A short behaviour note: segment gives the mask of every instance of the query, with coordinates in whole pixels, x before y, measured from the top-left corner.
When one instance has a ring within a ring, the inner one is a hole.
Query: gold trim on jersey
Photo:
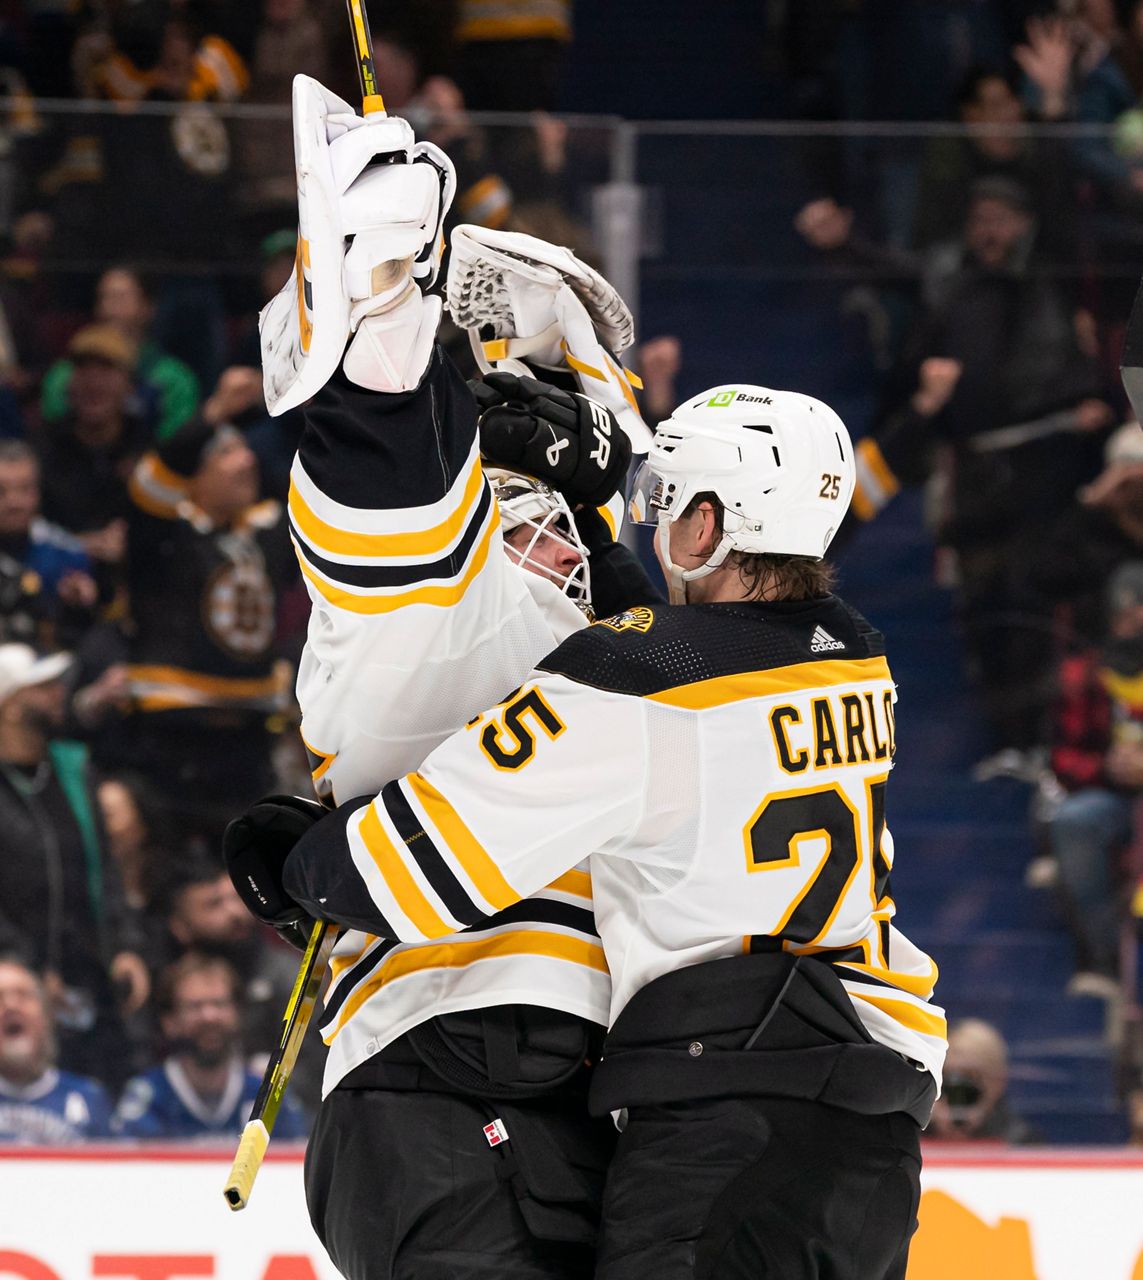
[[[847,987],[846,989],[852,998],[862,1000],[872,1005],[905,1027],[920,1034],[931,1036],[940,1039],[947,1039],[947,1023],[945,1018],[928,1010],[923,1009],[906,1000],[855,991]]]
[[[857,971],[857,975],[866,975],[892,985],[907,993],[922,999],[928,999],[933,994],[939,975],[938,965],[929,957],[930,964],[929,973],[919,975],[890,970],[883,966],[854,961],[838,961],[836,965]]]
[[[522,897],[506,880],[497,864],[479,842],[447,799],[420,773],[406,775],[405,781],[409,790],[442,838],[442,845],[451,852],[485,901],[496,910],[502,910]]]
[[[309,544],[319,553],[363,559],[368,558],[438,559],[460,537],[479,500],[485,482],[478,455],[469,469],[456,508],[435,526],[419,531],[393,533],[370,533],[341,529],[320,518],[305,501],[293,477],[290,482],[288,505],[293,522]]]
[[[704,710],[754,698],[763,698],[791,692],[811,692],[818,688],[892,680],[886,658],[880,657],[813,661],[762,671],[751,671],[689,683],[646,696],[647,700],[683,709]]]
[[[244,706],[256,709],[278,709],[290,679],[278,670],[266,677],[242,678],[216,676],[163,665],[142,665],[130,664],[127,669],[132,695],[137,707],[145,711],[153,711],[187,707],[211,707]]]
[[[545,888],[549,890],[568,893],[591,900],[592,896],[591,878],[589,873],[577,870],[572,870],[562,875]]]
[[[569,961],[604,973],[608,972],[602,944],[534,928],[523,928],[483,938],[412,947],[391,952],[346,1000],[332,1026],[323,1031],[322,1038],[329,1046],[365,1002],[385,985],[407,975],[426,970],[465,967],[483,960],[514,956],[539,956]]]
[[[449,925],[440,916],[415,880],[403,856],[385,830],[374,802],[367,806],[357,828],[365,847],[398,907],[425,938],[432,939],[443,937],[456,931],[455,925]]]
[[[456,604],[485,566],[494,534],[500,524],[499,509],[493,502],[488,526],[476,547],[467,569],[461,577],[448,584],[431,584],[394,594],[364,595],[331,584],[317,574],[304,560],[304,552],[298,555],[299,566],[304,576],[321,596],[335,606],[350,612],[369,615],[386,613],[417,604],[448,608]]]
[[[163,519],[173,519],[178,516],[180,507],[187,499],[189,482],[188,478],[177,473],[167,466],[155,452],[148,452],[139,461],[131,474],[128,484],[129,495],[135,504],[148,514]]]

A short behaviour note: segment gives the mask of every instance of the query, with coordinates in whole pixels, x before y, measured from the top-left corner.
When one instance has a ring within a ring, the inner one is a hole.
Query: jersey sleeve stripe
[[[180,505],[188,499],[188,481],[167,467],[155,453],[147,453],[137,464],[130,478],[128,487],[131,498],[144,512],[159,518],[172,519],[177,516]]]
[[[503,925],[518,924],[548,924],[581,933],[593,941],[598,941],[596,930],[594,914],[590,907],[577,906],[560,901],[533,896],[519,901],[488,919],[481,925],[468,932],[478,935]]]
[[[492,503],[491,490],[485,485],[470,520],[457,544],[443,557],[434,561],[396,564],[363,564],[332,561],[316,553],[300,536],[296,526],[291,520],[290,525],[298,555],[304,558],[307,564],[326,579],[349,588],[385,588],[404,587],[427,581],[451,579],[460,571],[480,534]]]
[[[424,875],[447,909],[457,920],[468,926],[486,918],[488,914],[473,901],[448,865],[403,793],[402,785],[399,781],[388,784],[382,791],[382,800],[389,818],[409,853],[416,861]]]
[[[347,956],[326,993],[322,1019],[322,1026],[331,1024],[337,1017],[348,998],[352,996],[357,985],[380,964],[388,954],[403,945],[394,940],[377,938],[373,935],[364,935],[371,940],[368,945],[353,955]]]
[[[939,974],[938,966],[932,961],[929,972],[919,975],[893,971],[863,963],[841,961],[845,968],[855,970],[862,981],[868,981],[891,988],[896,988],[922,999],[926,999],[933,994]]]
[[[942,1039],[947,1037],[947,1025],[945,1017],[919,1007],[907,1000],[878,996],[855,990],[847,984],[846,989],[853,998],[862,1000],[879,1009],[908,1029],[927,1035]]]
[[[420,773],[408,774],[406,780],[409,789],[483,898],[497,910],[502,910],[518,900],[522,896],[512,888],[493,859],[474,836],[446,798]]]
[[[340,507],[336,515],[348,525],[386,516],[402,530],[390,532],[350,529],[323,518],[313,508],[317,501],[303,497],[302,469],[298,465],[291,477],[288,502],[291,519],[308,544],[330,555],[358,558],[428,558],[443,555],[459,538],[486,484],[478,456],[474,456],[466,472],[442,502],[426,509],[433,512],[436,506],[446,506],[446,513],[426,529],[409,531],[407,526],[415,521],[415,512],[403,507],[397,514],[345,507]]]
[[[591,900],[592,896],[591,878],[589,873],[576,870],[573,870],[565,873],[545,888],[550,890],[572,894]]]
[[[888,664],[882,656],[849,660],[827,660],[794,664],[789,666],[718,677],[686,684],[646,695],[648,701],[683,709],[704,710],[752,698],[761,698],[785,693],[802,692],[845,684],[860,684],[891,680]]]
[[[299,565],[304,577],[323,598],[333,605],[348,612],[366,615],[378,615],[419,604],[447,608],[457,603],[485,566],[494,535],[499,526],[499,511],[493,503],[487,526],[463,575],[455,583],[444,585],[426,585],[407,592],[380,594],[360,594],[342,589],[328,582],[307,565],[304,559],[299,558]]]
[[[396,950],[384,960],[375,972],[354,991],[332,1023],[323,1032],[323,1040],[329,1045],[362,1005],[382,986],[408,974],[424,970],[466,967],[481,960],[511,955],[524,956],[534,955],[566,960],[604,973],[608,972],[602,946],[598,941],[535,930],[524,929],[497,934],[491,937]]]
[[[360,821],[359,832],[364,845],[398,906],[417,930],[427,939],[443,937],[455,931],[455,927],[444,921],[417,884],[402,856],[383,828],[375,803],[367,806]]]

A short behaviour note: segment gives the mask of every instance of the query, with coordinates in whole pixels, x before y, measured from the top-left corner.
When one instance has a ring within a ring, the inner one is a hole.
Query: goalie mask
[[[846,514],[855,486],[854,454],[848,433],[839,416],[823,402],[802,394],[743,384],[712,388],[679,407],[656,431],[647,457],[636,476],[629,508],[634,522],[658,526],[660,554],[666,566],[673,603],[684,602],[686,583],[707,575],[723,564],[730,551],[822,558]],[[724,506],[722,537],[706,564],[684,570],[670,559],[670,525],[682,516],[696,496],[713,492]]]
[[[580,537],[571,511],[563,496],[541,481],[519,473],[492,468],[485,470],[500,512],[505,554],[521,567],[550,581],[574,604],[586,611],[590,605],[590,585],[587,549]]]

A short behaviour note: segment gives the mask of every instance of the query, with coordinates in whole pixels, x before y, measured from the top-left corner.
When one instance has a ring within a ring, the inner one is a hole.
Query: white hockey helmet
[[[587,548],[580,537],[571,509],[562,495],[543,482],[528,475],[499,468],[486,468],[485,472],[499,508],[503,532],[506,536],[523,527],[531,531],[527,540],[519,539],[513,544],[505,541],[505,553],[522,567],[552,581],[569,600],[586,611],[590,606],[590,579]],[[537,553],[544,540],[552,537],[578,553],[578,562],[566,572],[541,560]]]
[[[721,565],[730,551],[822,558],[845,516],[856,484],[853,448],[844,423],[826,404],[807,395],[744,384],[717,386],[687,401],[657,427],[647,458],[636,475],[630,511],[635,522],[660,526],[660,551],[667,563],[674,598],[681,600],[686,582],[705,576]],[[697,495],[713,492],[724,506],[722,538],[708,562],[686,571],[670,562],[668,530]]]

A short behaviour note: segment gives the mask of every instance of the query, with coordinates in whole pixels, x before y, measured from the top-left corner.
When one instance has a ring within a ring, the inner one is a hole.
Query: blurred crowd
[[[295,269],[296,217],[289,107],[292,75],[303,71],[356,101],[343,0],[0,0],[0,848],[0,1140],[190,1136],[238,1130],[292,983],[296,958],[245,916],[218,862],[221,829],[247,802],[269,791],[309,792],[309,767],[290,690],[308,616],[284,515],[299,413],[269,418],[262,399],[255,314]],[[922,487],[941,580],[957,594],[965,652],[991,738],[977,776],[1017,775],[1035,786],[1041,856],[1029,874],[1061,895],[1076,943],[1076,990],[1121,1000],[1130,981],[1123,940],[1143,911],[1143,439],[1117,377],[1130,301],[1143,267],[1143,1],[801,0],[760,6],[785,113],[808,120],[949,121],[916,146],[840,133],[805,143],[790,221],[844,314],[863,325],[871,415],[860,449],[856,524],[874,519],[904,486]],[[593,258],[591,192],[610,177],[606,133],[560,119],[581,105],[566,73],[574,35],[572,0],[426,0],[380,5],[373,36],[386,105],[454,156],[460,178],[453,219],[532,232]],[[1002,1106],[1007,1056],[996,1029],[971,1022],[959,1041],[970,1086],[950,1089],[934,1133],[1034,1139]],[[655,337],[636,353],[649,422],[672,409],[683,356],[675,337]],[[320,1054],[311,1043],[296,1075],[295,1110],[278,1125],[299,1134],[319,1091]]]

